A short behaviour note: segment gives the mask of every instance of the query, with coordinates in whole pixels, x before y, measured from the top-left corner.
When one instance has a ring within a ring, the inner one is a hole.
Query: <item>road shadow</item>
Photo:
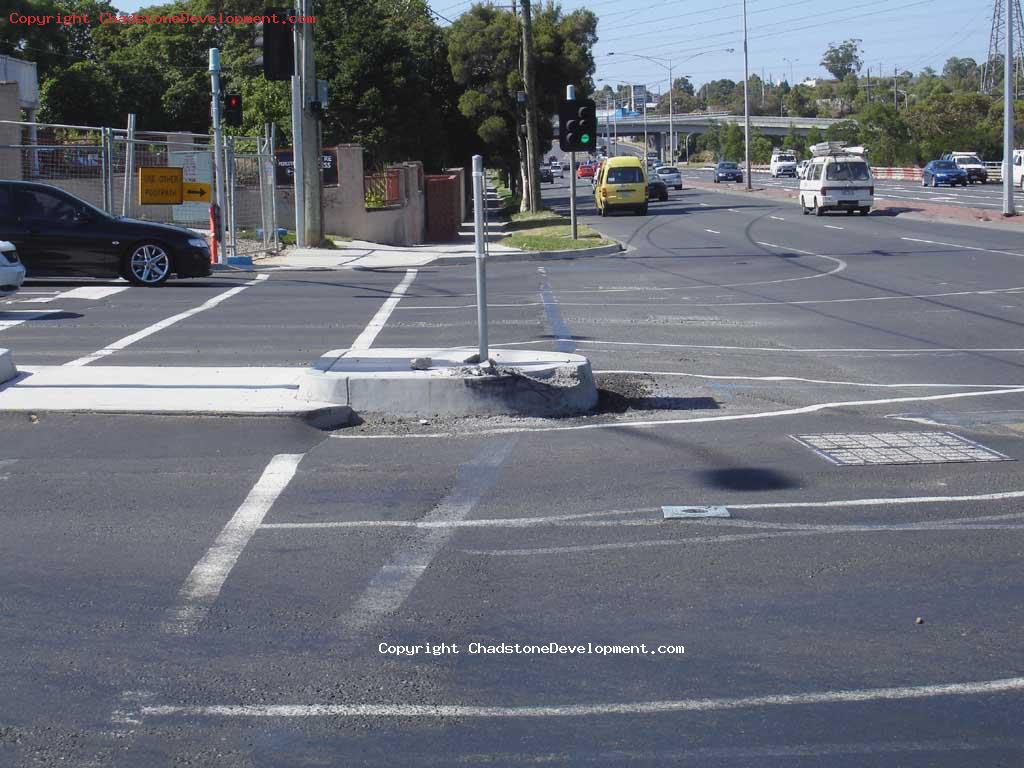
[[[799,483],[796,479],[774,469],[757,467],[734,468],[706,470],[700,473],[707,484],[720,489],[738,491],[760,491],[789,489],[798,487]]]

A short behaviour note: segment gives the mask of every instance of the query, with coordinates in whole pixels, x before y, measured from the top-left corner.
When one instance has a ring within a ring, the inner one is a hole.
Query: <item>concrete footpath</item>
[[[255,261],[257,271],[276,271],[359,270],[405,268],[417,268],[431,266],[458,266],[472,264],[475,260],[475,247],[473,243],[430,244],[418,246],[391,246],[361,241],[346,241],[331,249],[290,247],[280,255]],[[530,251],[489,243],[487,255],[487,263],[585,258],[611,255],[623,251],[619,243],[592,248],[554,251]]]

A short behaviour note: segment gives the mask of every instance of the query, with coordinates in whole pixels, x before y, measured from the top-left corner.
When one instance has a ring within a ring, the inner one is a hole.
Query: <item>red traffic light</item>
[[[230,109],[236,109],[240,108],[241,104],[241,96],[237,94],[231,94],[227,96],[226,102],[226,106]]]

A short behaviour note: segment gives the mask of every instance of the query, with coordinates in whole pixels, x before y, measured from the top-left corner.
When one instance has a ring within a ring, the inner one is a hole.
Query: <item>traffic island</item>
[[[0,385],[13,379],[19,374],[10,354],[9,350],[0,348]]]
[[[433,349],[417,348],[379,349],[340,349],[325,353],[300,381],[299,398],[351,407],[357,413],[410,417],[459,416],[519,416],[552,417],[578,415],[592,411],[597,406],[598,396],[589,361],[580,355],[532,350],[491,350],[490,359],[481,364],[473,348]]]

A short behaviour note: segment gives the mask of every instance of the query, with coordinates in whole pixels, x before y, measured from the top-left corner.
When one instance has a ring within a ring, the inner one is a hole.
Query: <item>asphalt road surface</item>
[[[0,766],[524,766],[1019,766],[1024,760],[1024,656],[1021,651],[1024,460],[1024,249],[1015,233],[873,217],[801,217],[790,204],[685,188],[640,216],[597,218],[581,184],[581,219],[630,246],[613,258],[491,265],[488,274],[492,344],[576,351],[591,358],[602,393],[599,413],[572,419],[399,420],[369,416],[358,426],[325,433],[294,420],[123,416],[0,416],[0,669]],[[239,274],[141,290],[118,282],[35,281],[0,305],[0,340],[22,364],[66,364],[114,347],[94,365],[307,365],[322,351],[351,344],[406,275],[405,270]],[[476,341],[473,267],[421,268],[373,343],[379,347],[471,345]],[[662,506],[725,507],[731,516],[664,520]],[[550,205],[566,208],[566,184],[545,190]]]

